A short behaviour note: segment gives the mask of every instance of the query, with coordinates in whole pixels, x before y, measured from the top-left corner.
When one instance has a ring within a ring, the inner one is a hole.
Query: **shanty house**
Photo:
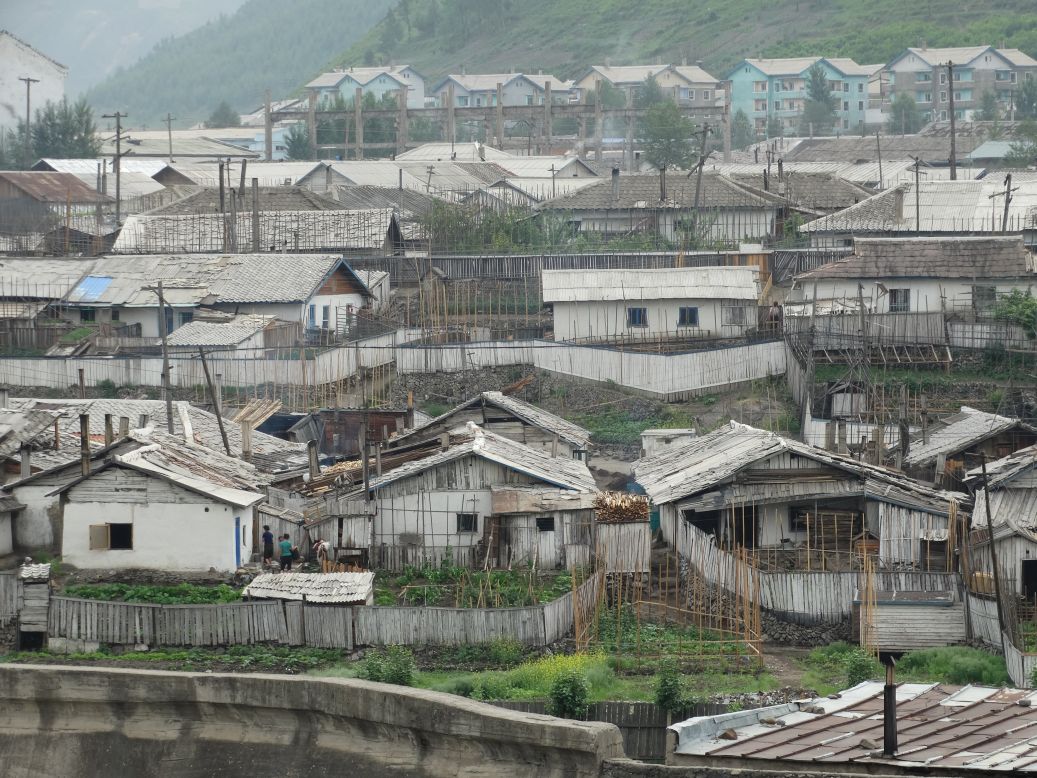
[[[558,341],[598,341],[671,338],[738,338],[757,327],[758,268],[747,266],[629,270],[604,270],[590,271],[546,270],[542,272],[543,302],[553,308],[554,338]]]
[[[1037,442],[1037,429],[1021,420],[962,406],[959,413],[945,417],[929,425],[925,431],[914,434],[903,462],[904,471],[920,480],[964,491],[965,473],[980,465],[981,454],[991,461],[1004,458]]]
[[[999,298],[1014,290],[1029,291],[1037,278],[1034,258],[1018,236],[956,237],[904,237],[856,238],[853,242],[854,252],[844,259],[824,265],[797,277],[791,300],[809,302],[816,296],[819,311],[843,306],[855,308],[862,297],[866,311],[874,313],[918,313],[947,311],[989,312]]]
[[[839,571],[859,568],[861,555],[869,552],[883,569],[912,568],[946,571],[954,547],[946,542],[959,529],[950,525],[964,499],[963,495],[939,491],[895,471],[837,454],[733,421],[716,431],[693,439],[686,444],[637,462],[634,476],[659,510],[662,533],[673,544],[684,533],[713,537],[718,548],[754,550],[764,568]]]
[[[379,566],[397,570],[404,565],[450,558],[469,567],[483,564],[487,555],[497,560],[527,558],[531,551],[539,567],[564,565],[566,545],[582,545],[581,559],[589,554],[592,510],[581,495],[591,498],[597,489],[586,464],[569,456],[555,456],[482,429],[470,422],[450,432],[444,446],[429,455],[371,477],[369,485],[375,545],[372,552]],[[530,538],[534,526],[537,533],[552,533],[533,544]],[[352,496],[362,499],[362,490]]]
[[[751,192],[726,177],[708,173],[703,175],[700,186],[695,176],[668,174],[657,175],[645,174],[620,175],[615,169],[610,179],[602,178],[599,182],[543,203],[542,209],[565,218],[580,233],[598,233],[606,238],[634,233],[653,233],[668,241],[676,241],[689,234],[708,241],[736,244],[742,241],[760,240],[777,234],[786,201],[777,196]]]
[[[0,171],[0,236],[6,236],[5,251],[19,250],[30,252],[37,250],[43,240],[44,235],[57,229],[101,234],[105,232],[101,207],[111,202],[110,198],[96,191],[71,174],[33,171]],[[70,248],[84,250],[78,243]]]
[[[391,448],[404,447],[438,438],[456,428],[471,422],[495,434],[555,456],[587,461],[590,442],[590,432],[575,424],[513,396],[496,391],[487,391],[479,394],[424,425],[392,438],[389,444]]]
[[[262,356],[264,347],[290,346],[298,342],[301,334],[300,328],[285,322],[279,322],[274,316],[247,314],[228,314],[223,317],[207,316],[205,320],[195,319],[176,329],[168,338],[168,345],[171,352],[185,352],[196,353],[199,348],[222,352],[232,351],[241,353],[246,359]]]

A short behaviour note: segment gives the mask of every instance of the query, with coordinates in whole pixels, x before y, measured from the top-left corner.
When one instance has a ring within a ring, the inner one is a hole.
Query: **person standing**
[[[264,564],[272,562],[274,551],[274,536],[270,529],[269,525],[264,525],[262,534],[263,554],[262,558]]]
[[[280,558],[280,567],[282,571],[291,571],[293,559],[293,548],[288,533],[283,535],[279,544]]]

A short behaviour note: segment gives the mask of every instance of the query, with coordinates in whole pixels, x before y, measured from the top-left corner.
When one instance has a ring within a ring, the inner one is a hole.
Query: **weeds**
[[[116,583],[104,584],[80,584],[68,586],[62,594],[69,597],[107,601],[164,604],[214,604],[236,602],[241,600],[241,591],[225,584],[214,586],[202,586],[186,583],[171,586],[133,585]]]

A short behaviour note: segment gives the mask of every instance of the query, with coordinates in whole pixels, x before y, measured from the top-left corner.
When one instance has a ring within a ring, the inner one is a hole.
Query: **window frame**
[[[722,326],[738,326],[743,327],[748,326],[748,321],[747,308],[744,306],[722,306],[721,311],[721,320]],[[735,310],[739,312],[737,315],[734,314]]]
[[[889,288],[889,304],[888,309],[890,313],[911,313],[911,288]]]
[[[626,313],[627,329],[633,328],[642,329],[648,328],[649,324],[648,315],[648,308],[644,306],[627,306]],[[635,311],[640,313],[635,315]]]
[[[699,306],[679,306],[678,311],[677,324],[677,328],[698,328],[700,325]],[[689,315],[685,315],[687,312]]]
[[[456,534],[478,534],[478,524],[479,514],[476,512],[460,512],[455,513],[456,527]],[[470,522],[471,529],[467,528]]]
[[[106,522],[101,524],[91,524],[88,528],[88,545],[90,551],[132,551],[134,538],[133,522]],[[128,538],[128,545],[112,546],[112,527],[126,528]]]
[[[555,517],[552,516],[535,517],[535,525],[538,532],[554,532],[556,529]]]
[[[96,322],[96,309],[88,307],[79,308],[79,321],[82,323],[92,323]]]

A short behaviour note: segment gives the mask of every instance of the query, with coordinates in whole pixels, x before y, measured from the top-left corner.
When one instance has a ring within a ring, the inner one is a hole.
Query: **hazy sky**
[[[131,65],[164,38],[182,34],[221,15],[233,13],[246,0],[0,0],[0,26],[69,68],[69,76],[66,84],[67,94],[73,96],[95,84],[118,67]]]

